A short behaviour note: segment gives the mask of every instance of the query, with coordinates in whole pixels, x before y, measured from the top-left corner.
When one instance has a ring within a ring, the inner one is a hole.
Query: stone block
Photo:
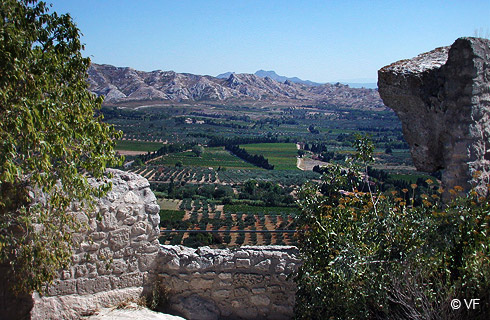
[[[127,268],[127,266],[126,262],[121,259],[117,259],[119,260],[115,260],[109,265],[111,265],[110,268],[112,271],[112,273],[118,275],[123,273],[126,272]]]
[[[138,219],[134,216],[130,216],[123,220],[123,224],[129,226],[133,225]]]
[[[253,294],[262,294],[266,292],[266,289],[264,288],[252,288],[252,290],[251,290]]]
[[[147,203],[145,206],[145,210],[147,214],[152,215],[157,215],[159,213],[160,209],[159,205],[155,203]]]
[[[219,289],[221,290],[216,290],[212,291],[211,295],[213,298],[222,299],[230,298],[231,294],[232,294],[231,290],[227,289]]]
[[[136,243],[132,245],[134,249],[135,254],[146,253],[154,253],[159,251],[159,247],[148,242],[144,241],[143,242],[136,244]]]
[[[102,220],[98,221],[97,220],[97,224],[101,230],[105,231],[109,231],[116,230],[118,227],[118,219],[116,218],[116,214],[112,211],[106,211],[102,216]]]
[[[86,265],[79,265],[74,267],[75,273],[74,273],[76,278],[80,278],[86,276],[88,274],[88,270]]]
[[[129,244],[130,233],[130,229],[120,229],[109,233],[109,245],[112,250],[115,251],[119,250],[123,248]]]
[[[257,270],[264,271],[269,271],[271,265],[271,261],[270,259],[266,259],[266,260],[260,262],[255,265],[255,267]]]
[[[105,232],[93,232],[92,234],[91,232],[90,238],[95,241],[99,241],[106,238],[107,237],[107,233]]]
[[[96,263],[98,276],[99,275],[107,275],[112,274],[112,269],[110,260],[107,260],[103,261],[99,261]]]
[[[250,259],[236,259],[236,267],[239,268],[246,268],[250,267],[251,264]]]
[[[235,297],[249,297],[251,294],[250,290],[248,288],[244,287],[237,287],[239,288],[235,288],[233,291]]]
[[[127,204],[136,204],[136,203],[140,202],[140,197],[136,195],[133,191],[128,191],[130,192],[127,192],[123,199],[123,201]]]
[[[227,280],[232,278],[232,274],[230,273],[219,273],[218,276],[219,279],[223,280]]]
[[[180,260],[177,256],[166,263],[166,268],[170,269],[171,270],[176,270],[180,269]]]
[[[126,206],[122,206],[118,207],[116,215],[117,218],[122,221],[123,220],[132,217],[131,211],[130,207]]]
[[[251,303],[256,306],[268,306],[270,303],[270,299],[265,295],[252,295],[250,298]]]
[[[76,280],[77,282],[77,290],[78,294],[84,295],[85,294],[91,294],[111,290],[111,282],[109,278],[110,277],[103,276],[93,279],[89,279],[83,278]]]
[[[246,251],[242,250],[241,251],[237,251],[234,255],[235,257],[240,258],[246,258],[250,257],[250,253]]]
[[[113,289],[117,289],[131,287],[138,287],[143,286],[144,278],[144,273],[136,272],[132,273],[124,274],[123,275],[115,277],[110,277],[111,285]]]
[[[141,222],[137,222],[131,227],[131,231],[130,235],[132,238],[141,235],[146,234],[147,228],[147,223],[140,221]]]
[[[209,289],[213,287],[214,280],[199,278],[192,278],[190,281],[190,286],[198,290],[202,290]]]
[[[140,256],[138,260],[138,262],[139,270],[144,272],[147,271],[151,271],[154,267],[158,253],[154,253],[152,254],[145,254]]]
[[[243,286],[251,288],[254,285],[263,283],[264,276],[256,274],[240,273],[235,273],[233,277],[233,284],[237,286]]]
[[[48,286],[46,294],[50,296],[67,295],[71,294],[75,294],[77,291],[77,281],[75,280],[56,280],[52,284]]]

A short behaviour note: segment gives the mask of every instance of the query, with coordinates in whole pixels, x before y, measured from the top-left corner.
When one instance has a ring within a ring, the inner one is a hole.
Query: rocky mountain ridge
[[[325,84],[317,86],[311,86],[290,81],[279,82],[268,77],[263,78],[252,74],[230,74],[228,78],[221,78],[160,70],[149,72],[140,71],[127,67],[117,67],[110,65],[92,64],[88,69],[90,90],[98,95],[104,95],[106,104],[114,104],[155,101],[168,102],[174,104],[230,103],[279,104],[292,105],[321,104],[339,107],[347,107],[369,109],[385,109],[377,90],[353,88],[340,84]]]
[[[267,71],[261,69],[255,72],[254,75],[264,78],[268,77],[279,82],[284,82],[289,80],[290,82],[308,85],[313,86],[322,85],[322,83],[319,83],[308,80],[303,80],[297,77],[288,77],[279,75],[274,71],[273,70]],[[216,76],[218,78],[223,78],[227,79],[230,75],[236,73],[234,72],[225,72],[227,73],[223,73]]]

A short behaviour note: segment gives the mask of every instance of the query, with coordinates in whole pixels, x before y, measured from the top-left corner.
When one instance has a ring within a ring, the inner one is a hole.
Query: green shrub
[[[459,187],[449,191],[454,197],[450,203],[443,205],[440,200],[443,190],[428,179],[429,193],[421,195],[422,202],[421,206],[414,206],[415,183],[400,192],[374,193],[367,177],[360,174],[369,162],[369,150],[357,147],[359,163],[352,162],[346,167],[332,165],[323,176],[323,185],[308,184],[302,188],[299,198],[302,212],[297,218],[298,227],[304,231],[299,234],[299,246],[303,263],[295,277],[298,287],[296,298],[295,314],[298,319],[490,319],[489,293],[490,289],[490,199],[480,197],[474,192],[464,195]],[[464,299],[481,299],[475,309],[463,307],[457,310],[451,308],[450,303],[453,298]],[[364,186],[366,192],[360,192]]]

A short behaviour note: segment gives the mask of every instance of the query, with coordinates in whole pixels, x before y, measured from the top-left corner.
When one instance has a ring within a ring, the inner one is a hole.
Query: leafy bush
[[[69,206],[76,201],[89,216],[94,210],[95,199],[107,193],[112,188],[106,177],[105,167],[123,164],[114,149],[116,141],[123,135],[109,125],[102,123],[102,118],[97,116],[102,100],[88,91],[87,72],[91,60],[82,56],[83,45],[80,40],[80,31],[68,14],[50,13],[47,3],[36,0],[1,0],[0,5],[0,115],[0,263],[8,267],[8,274],[4,274],[4,279],[11,279],[16,292],[29,293],[35,290],[42,292],[47,284],[57,276],[59,269],[67,268],[71,260],[72,252],[78,246],[73,235],[82,225],[75,215],[70,214]],[[95,186],[89,182],[89,177],[95,177],[101,185]],[[35,204],[29,198],[43,199]]]
[[[299,244],[303,262],[295,278],[298,286],[295,310],[296,319],[490,319],[489,293],[490,289],[490,199],[478,196],[474,191],[465,196],[459,186],[449,191],[454,200],[444,205],[440,200],[444,191],[428,179],[429,192],[422,195],[422,205],[414,206],[415,183],[400,192],[374,193],[368,176],[360,173],[366,168],[372,151],[367,140],[361,138],[357,146],[357,162],[349,162],[347,168],[333,165],[324,173],[322,185],[308,184],[302,188],[300,195],[301,214],[297,216],[298,227],[304,231],[299,234]],[[456,311],[451,308],[450,303],[453,298],[464,299],[480,299],[479,304],[473,309],[463,306]]]

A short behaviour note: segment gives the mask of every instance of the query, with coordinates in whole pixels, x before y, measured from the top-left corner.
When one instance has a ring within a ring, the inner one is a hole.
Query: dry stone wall
[[[490,180],[490,40],[478,38],[459,38],[449,47],[438,48],[408,60],[402,60],[378,70],[378,81],[379,93],[385,104],[396,112],[402,123],[404,136],[410,147],[415,166],[421,171],[432,172],[443,169],[442,180],[447,190],[457,185],[467,190],[474,186],[481,194],[487,193]]]
[[[31,319],[77,319],[83,315],[90,314],[99,308],[116,305],[120,302],[140,297],[151,272],[154,268],[159,249],[159,207],[146,179],[136,174],[113,170],[113,189],[107,196],[99,201],[96,212],[89,214],[82,212],[73,204],[73,213],[82,221],[86,223],[86,230],[75,236],[80,244],[72,257],[73,261],[71,268],[61,271],[59,279],[49,286],[44,296],[34,293]],[[96,220],[97,213],[102,217]]]
[[[78,319],[83,316],[93,314],[96,310],[139,298],[152,290],[157,280],[169,289],[169,311],[189,319],[288,319],[293,317],[295,283],[287,277],[299,266],[296,248],[282,246],[244,247],[237,249],[212,249],[205,247],[194,249],[181,246],[163,246],[159,244],[159,207],[146,179],[136,174],[113,170],[113,190],[99,202],[95,213],[89,214],[83,212],[74,204],[71,209],[86,226],[85,230],[75,235],[80,245],[74,253],[72,265],[66,270],[61,271],[58,278],[48,288],[44,295],[33,293],[29,319]],[[1,300],[13,310],[16,303],[21,303],[0,294]],[[30,305],[28,299],[21,301],[23,305]]]
[[[293,315],[293,310],[296,285],[288,277],[298,266],[300,262],[297,257],[298,252],[295,247],[275,246],[245,246],[234,250],[226,249],[212,249],[205,247],[194,249],[181,246],[161,246],[160,253],[158,275],[162,282],[170,288],[169,303],[170,310],[178,313],[187,319],[211,320],[218,319],[291,319]]]

